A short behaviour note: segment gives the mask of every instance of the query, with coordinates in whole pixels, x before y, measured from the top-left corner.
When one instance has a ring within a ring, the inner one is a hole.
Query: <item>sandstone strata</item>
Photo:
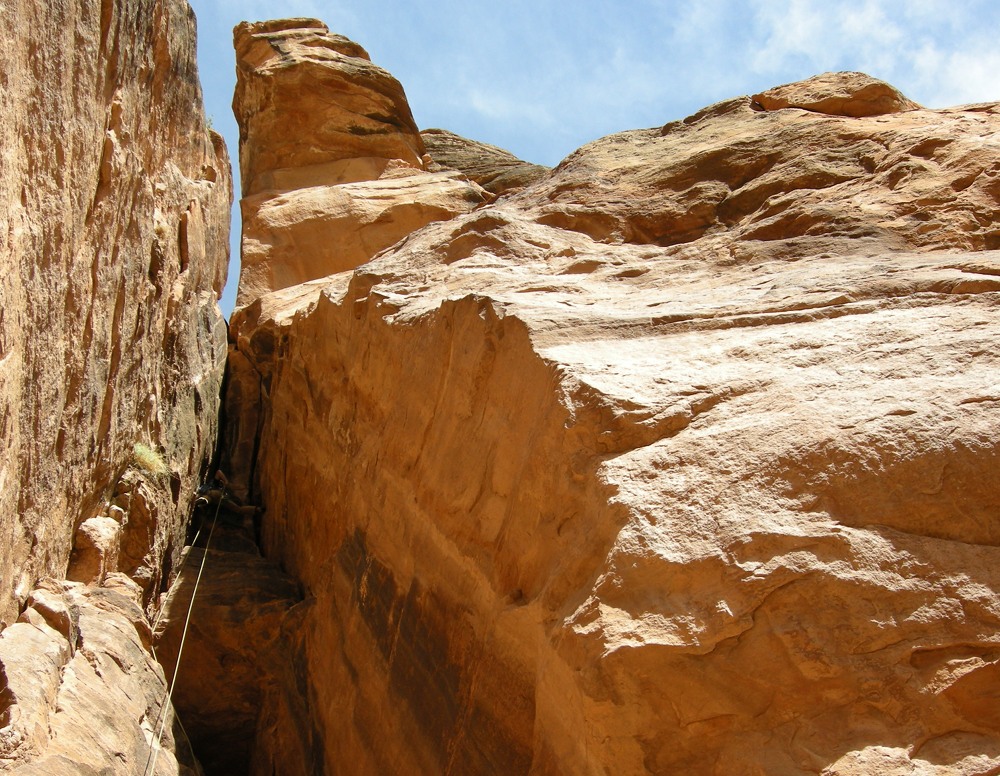
[[[996,154],[1000,105],[928,111],[906,102],[874,111],[857,75],[830,75],[777,91],[790,106],[743,96],[660,128],[615,134],[582,148],[547,176],[512,197],[421,230],[359,269],[265,295],[238,313],[230,329],[243,365],[242,402],[230,406],[231,437],[256,456],[252,485],[266,505],[264,550],[301,581],[313,602],[301,625],[310,706],[324,741],[322,772],[403,773],[987,774],[1000,769],[1000,646],[997,338],[1000,334],[1000,166]]]
[[[235,31],[238,79],[234,107],[241,128],[240,163],[243,185],[242,264],[237,306],[245,306],[261,295],[358,266],[422,226],[472,210],[489,196],[454,170],[425,171],[425,148],[398,80],[374,64],[360,46],[328,31],[324,24],[311,18],[240,24]]]
[[[215,443],[219,388],[225,357],[225,324],[215,302],[226,275],[230,183],[227,154],[220,137],[206,129],[194,57],[194,19],[186,1],[48,4],[21,0],[0,9],[0,122],[0,231],[5,237],[0,254],[0,573],[0,617],[10,623],[40,577],[65,575],[76,529],[93,517],[111,518],[112,502],[129,490],[135,510],[117,514],[130,549],[120,553],[150,600],[163,580],[164,559],[180,551],[189,500]],[[150,473],[136,457],[136,442],[161,454],[164,471]]]
[[[3,663],[0,726],[1,767],[28,773],[142,774],[165,693],[162,673],[153,660],[143,610],[152,610],[183,545],[191,499],[216,444],[219,393],[226,351],[225,324],[216,303],[226,275],[231,188],[228,158],[221,137],[207,129],[195,64],[195,17],[184,0],[56,3],[15,0],[0,7],[0,235],[0,589],[0,659]],[[169,726],[156,774],[190,772],[176,763]]]
[[[442,129],[427,129],[420,133],[432,162],[444,169],[456,169],[491,193],[497,196],[521,189],[545,176],[549,168],[523,161],[507,151],[492,145],[472,140]]]

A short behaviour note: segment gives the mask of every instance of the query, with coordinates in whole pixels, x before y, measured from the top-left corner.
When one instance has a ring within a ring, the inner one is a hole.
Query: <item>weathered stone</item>
[[[234,32],[238,78],[233,107],[241,127],[240,162],[243,196],[249,196],[267,189],[284,188],[282,175],[292,176],[293,188],[341,182],[345,176],[361,181],[374,177],[368,169],[355,179],[349,172],[356,158],[399,159],[419,169],[424,148],[400,83],[388,73],[370,62],[368,54],[359,46],[338,35],[330,34],[326,26],[313,18],[238,24]]]
[[[996,341],[1000,333],[1000,168],[987,140],[1000,130],[1000,105],[851,117],[787,110],[756,111],[741,97],[660,129],[617,134],[586,146],[528,189],[450,221],[428,225],[356,270],[266,295],[234,316],[230,337],[257,374],[260,401],[240,431],[259,427],[251,484],[265,506],[263,547],[314,596],[298,633],[327,773],[350,761],[353,773],[981,774],[1000,768],[1000,731],[993,710],[1000,687],[1000,555]],[[836,82],[851,94],[856,77]]]
[[[22,774],[115,776],[201,774],[183,745],[175,742],[163,673],[150,652],[150,632],[143,608],[152,604],[183,543],[191,499],[214,448],[225,352],[225,323],[216,304],[226,276],[231,185],[228,157],[222,139],[206,127],[195,63],[195,20],[186,0],[52,3],[13,0],[0,5],[0,360],[0,669],[0,770]],[[164,717],[166,728],[154,771],[150,762]],[[53,580],[68,575],[103,587]]]
[[[936,111],[917,110],[871,118],[844,118],[803,111],[754,111],[748,100],[741,98],[720,103],[656,130],[637,130],[613,135],[579,149],[543,180],[512,200],[538,224],[581,233],[602,243],[631,243],[664,247],[694,242],[686,255],[726,257],[740,264],[763,258],[794,260],[804,255],[855,255],[867,243],[872,251],[914,249],[982,251],[1000,248],[1000,230],[995,220],[998,169],[983,145],[997,118],[995,105]]]
[[[131,776],[151,772],[161,776],[202,774],[183,739],[175,740],[173,710],[164,706],[167,690],[163,671],[150,652],[150,629],[139,603],[140,589],[123,575],[112,575],[108,589],[46,579],[31,595],[23,615],[0,634],[0,662],[4,683],[0,704],[0,770],[21,775],[73,776],[92,774]],[[164,732],[154,771],[149,770],[161,726]]]
[[[458,170],[492,194],[499,195],[518,190],[542,178],[549,172],[549,168],[523,161],[504,149],[484,143],[468,139],[443,129],[428,129],[421,132],[427,151],[434,163],[443,168]],[[433,165],[427,169],[435,169]]]
[[[117,507],[125,516],[123,520],[118,568],[140,584],[147,604],[151,603],[166,584],[170,569],[164,570],[159,560],[163,551],[163,546],[171,541],[177,541],[177,537],[169,535],[156,510],[158,485],[163,485],[134,468],[129,468],[116,484],[114,500],[109,515]],[[176,558],[171,554],[170,561],[175,562]]]
[[[118,569],[118,563],[122,529],[121,524],[110,517],[94,517],[83,522],[77,530],[66,579],[90,584],[101,584],[107,574]]]
[[[243,251],[239,303],[243,304],[268,292],[357,267],[412,232],[433,221],[447,220],[482,204],[485,199],[483,191],[471,185],[455,172],[429,173],[411,169],[393,171],[375,180],[299,189],[276,195],[267,193],[243,199]]]
[[[806,80],[772,88],[751,97],[751,103],[756,109],[775,110],[786,108],[797,108],[830,115],[852,117],[868,117],[919,109],[920,105],[908,99],[891,85],[862,73],[854,72],[837,72],[822,74]]]
[[[237,307],[244,307],[264,294],[358,266],[422,226],[473,210],[489,196],[477,185],[452,172],[428,173],[423,168],[424,148],[401,86],[391,75],[372,64],[364,50],[341,36],[333,35],[317,20],[294,19],[285,21],[238,25],[235,31],[238,81],[234,107],[241,129],[241,169],[244,180],[242,262]]]
[[[206,127],[196,69],[194,17],[185,0],[57,3],[17,0],[0,4],[0,234],[0,440],[0,616],[10,622],[40,577],[65,575],[76,530],[87,519],[105,514],[117,482],[131,465],[135,442],[160,450],[171,475],[156,482],[149,505],[157,525],[148,563],[158,576],[167,556],[180,550],[189,500],[215,443],[219,390],[225,358],[225,323],[215,303],[226,275],[230,189],[229,163],[222,139]]]

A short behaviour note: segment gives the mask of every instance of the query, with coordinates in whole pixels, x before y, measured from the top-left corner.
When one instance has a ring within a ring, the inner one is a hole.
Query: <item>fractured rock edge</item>
[[[164,709],[168,687],[162,668],[151,652],[151,632],[141,607],[141,588],[122,574],[112,574],[103,587],[47,579],[36,589],[19,619],[0,633],[0,664],[3,680],[0,738],[0,770],[24,775],[73,776],[85,773],[134,776],[147,770],[156,748],[156,774],[184,776],[202,775],[169,705]]]

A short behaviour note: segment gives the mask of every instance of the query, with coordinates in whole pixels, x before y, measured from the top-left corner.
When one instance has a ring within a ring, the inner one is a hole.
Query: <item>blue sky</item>
[[[315,17],[364,46],[377,64],[392,72],[403,84],[420,128],[440,127],[506,148],[528,161],[552,165],[586,142],[616,131],[663,125],[716,101],[832,70],[860,70],[890,82],[912,99],[931,108],[1000,99],[1000,4],[993,0],[705,0],[684,3],[665,0],[493,0],[409,0],[282,0],[189,0],[198,18],[200,68],[208,115],[225,137],[236,162],[237,132],[230,108],[235,80],[231,28],[240,21],[292,16]],[[235,221],[230,279],[221,304],[226,316],[232,309],[238,272],[238,225]]]

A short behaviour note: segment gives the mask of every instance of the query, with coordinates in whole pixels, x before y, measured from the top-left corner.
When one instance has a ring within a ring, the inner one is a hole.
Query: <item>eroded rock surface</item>
[[[0,7],[0,429],[0,768],[26,774],[149,774],[166,692],[162,671],[153,659],[145,612],[152,611],[183,546],[191,500],[215,447],[226,346],[225,323],[216,303],[226,277],[231,186],[228,156],[221,138],[206,127],[195,63],[195,19],[185,0],[55,3],[15,0]],[[166,709],[167,723],[155,774],[200,773],[192,760],[179,766],[174,752],[185,749],[171,734],[172,712]]]
[[[919,109],[920,105],[908,99],[891,85],[862,73],[853,72],[841,73],[825,73],[806,80],[776,87],[752,96],[751,104],[759,109],[774,110],[792,107],[831,115],[853,117],[868,117]]]
[[[39,577],[65,575],[77,528],[92,518],[107,518],[131,471],[139,473],[136,442],[159,454],[162,473],[147,477],[145,508],[150,537],[138,559],[127,554],[139,547],[134,531],[146,517],[138,512],[119,516],[131,548],[118,556],[135,562],[128,572],[143,583],[147,603],[153,599],[171,557],[180,551],[189,501],[216,440],[219,391],[225,359],[225,323],[215,303],[226,276],[230,188],[229,161],[221,138],[206,128],[196,70],[194,17],[184,0],[58,3],[16,0],[0,7],[0,235],[0,576],[0,618],[11,623]],[[85,528],[80,541],[90,545],[93,537]]]
[[[442,129],[427,129],[420,133],[432,161],[443,168],[458,170],[494,195],[500,195],[521,189],[545,176],[550,168],[523,161],[504,149],[488,144],[472,140]]]
[[[265,293],[357,267],[422,226],[472,210],[489,197],[484,190],[453,170],[425,171],[425,149],[399,81],[372,63],[362,47],[330,31],[313,18],[239,24],[235,31],[238,79],[234,107],[241,128],[240,159],[244,195],[241,205],[243,220],[242,261],[237,307],[243,307]]]
[[[998,235],[1000,105],[880,111],[875,115],[832,115],[815,108],[857,93],[858,76],[847,73],[781,89],[783,95],[808,92],[811,108],[785,107],[743,96],[655,130],[627,132],[590,143],[524,191],[449,221],[429,225],[359,269],[267,294],[238,313],[230,330],[243,366],[240,401],[231,407],[232,437],[255,456],[252,486],[266,505],[264,551],[300,580],[313,601],[300,626],[310,706],[324,741],[325,772],[460,774],[987,774],[1000,768],[1000,657],[998,417],[1000,262]]]
[[[101,587],[48,579],[32,592],[22,616],[0,634],[0,667],[4,681],[0,698],[0,770],[24,776],[78,776],[85,773],[106,776],[134,776],[145,773],[160,776],[199,776],[202,772],[192,757],[181,728],[175,725],[173,710],[166,702],[167,688],[163,670],[151,653],[151,631],[141,606],[142,590],[123,574],[115,574]]]

